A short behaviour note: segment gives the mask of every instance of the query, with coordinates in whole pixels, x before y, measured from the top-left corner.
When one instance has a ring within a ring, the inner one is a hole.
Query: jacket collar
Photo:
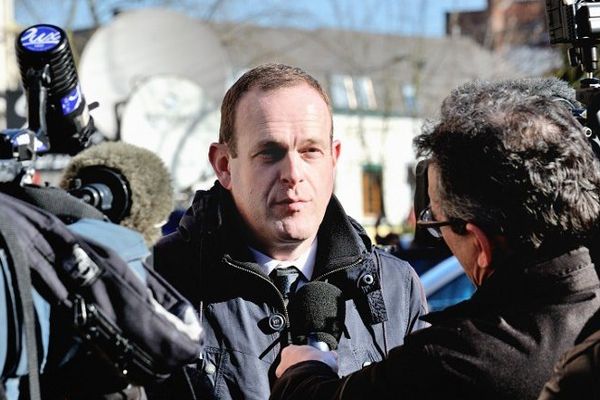
[[[332,196],[317,235],[318,239],[318,246],[314,277],[319,277],[332,271],[352,264],[365,257],[365,254],[369,252],[371,245],[370,240],[363,229],[358,223],[348,216],[335,196]]]
[[[578,247],[553,258],[525,265],[517,263],[516,257],[512,257],[496,267],[494,272],[473,295],[470,299],[441,311],[428,314],[423,319],[431,323],[454,316],[458,316],[467,314],[486,313],[491,309],[512,304],[521,305],[533,301],[540,302],[557,301],[591,288],[597,288],[600,284],[587,247]]]
[[[244,238],[245,226],[236,208],[230,193],[221,186],[217,181],[209,191],[196,191],[192,205],[186,212],[182,218],[178,229],[181,235],[188,240],[195,240],[204,234],[211,239],[211,246],[220,254],[227,254],[234,261],[257,271],[261,271],[257,266]],[[336,197],[332,196],[319,229],[318,234],[318,248],[313,278],[317,278],[340,268],[356,263],[370,251],[371,243],[361,226],[347,215]]]

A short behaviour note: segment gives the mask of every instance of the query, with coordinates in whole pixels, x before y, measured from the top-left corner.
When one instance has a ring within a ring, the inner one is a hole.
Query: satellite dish
[[[121,124],[121,137],[123,141],[151,150],[160,156],[170,170],[174,180],[175,190],[181,190],[189,187],[207,189],[214,183],[215,176],[208,158],[209,144],[218,140],[220,114],[216,104],[198,84],[188,79],[172,76],[154,76],[139,84],[123,108]]]
[[[82,89],[87,99],[100,102],[100,107],[92,112],[96,126],[108,139],[118,139],[116,108],[128,98],[135,86],[148,77],[161,74],[169,74],[187,78],[201,86],[205,96],[218,102],[222,99],[230,73],[230,69],[226,54],[217,37],[210,28],[199,21],[171,10],[147,8],[121,13],[109,24],[97,30],[84,48],[79,65],[79,73]]]

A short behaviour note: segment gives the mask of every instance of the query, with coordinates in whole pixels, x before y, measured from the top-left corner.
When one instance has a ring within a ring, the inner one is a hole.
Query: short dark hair
[[[584,128],[573,116],[567,104],[575,104],[574,92],[567,84],[556,79],[525,79],[497,82],[473,82],[456,89],[443,103],[440,121],[427,127],[415,140],[418,156],[429,156],[439,171],[438,187],[442,209],[447,217],[463,219],[477,224],[490,234],[499,233],[505,236],[510,247],[518,251],[535,251],[542,247],[562,245],[572,247],[582,243],[594,229],[600,215],[600,164],[585,136]]]
[[[243,74],[232,86],[225,94],[221,107],[221,121],[219,135],[219,143],[223,143],[227,144],[232,155],[235,157],[237,152],[235,136],[235,125],[236,109],[237,105],[245,93],[256,87],[264,91],[274,90],[280,88],[296,86],[300,84],[305,83],[315,89],[325,102],[329,110],[331,119],[331,105],[329,97],[317,80],[300,68],[283,64],[269,63],[255,67]]]

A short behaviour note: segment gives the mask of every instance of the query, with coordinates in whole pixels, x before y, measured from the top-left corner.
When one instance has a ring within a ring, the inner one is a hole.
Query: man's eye
[[[324,154],[322,149],[317,147],[312,147],[304,150],[302,153],[306,158],[318,158],[322,156]]]
[[[260,157],[269,161],[275,161],[280,159],[284,156],[285,152],[283,150],[279,149],[264,149],[266,150],[262,150],[259,154]]]

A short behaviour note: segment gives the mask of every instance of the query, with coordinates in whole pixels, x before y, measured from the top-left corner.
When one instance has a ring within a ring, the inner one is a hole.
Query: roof
[[[279,62],[301,67],[320,81],[332,97],[335,112],[366,113],[419,117],[435,117],[442,101],[452,89],[468,81],[479,79],[515,78],[524,75],[499,56],[485,49],[469,38],[447,38],[414,37],[329,29],[306,30],[291,28],[276,28],[245,24],[210,23],[229,56],[233,71],[240,73],[259,64],[267,62]],[[344,91],[353,83],[355,92],[364,87],[370,90],[372,99],[366,106],[359,103],[356,108],[336,104],[334,91],[345,84]],[[72,43],[79,55],[91,34],[90,30],[75,32]]]
[[[234,69],[245,69],[266,62],[280,62],[301,67],[312,75],[331,91],[331,86],[340,75],[371,78],[377,106],[374,112],[422,117],[431,117],[437,115],[440,104],[452,89],[468,81],[479,79],[515,78],[523,75],[506,61],[467,38],[437,38],[413,37],[327,29],[309,30],[282,28],[269,28],[247,25],[212,24],[230,56]],[[407,96],[407,88],[415,94],[416,107],[411,108]]]

